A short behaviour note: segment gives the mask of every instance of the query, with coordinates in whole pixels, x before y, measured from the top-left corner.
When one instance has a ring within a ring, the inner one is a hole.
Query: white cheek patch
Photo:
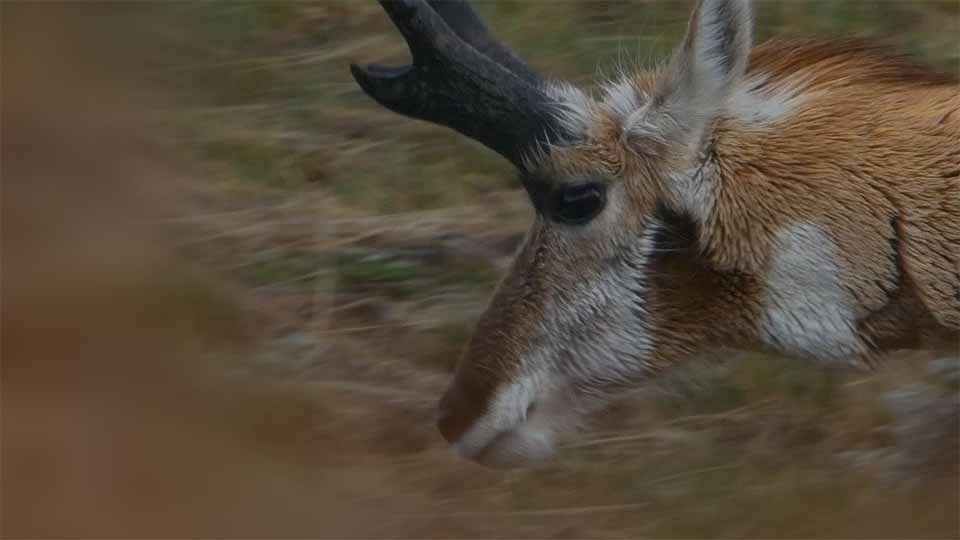
[[[775,251],[767,278],[762,327],[762,339],[770,346],[791,355],[808,356],[822,360],[848,360],[852,362],[857,354],[864,352],[864,346],[855,329],[851,295],[841,286],[834,256],[835,245],[816,225],[800,224],[782,230],[775,239]]]
[[[652,222],[640,237],[632,240],[629,246],[614,246],[618,257],[629,260],[629,264],[617,264],[569,285],[564,301],[545,304],[540,333],[557,337],[540,345],[538,350],[529,353],[543,358],[548,363],[556,363],[558,358],[574,358],[553,369],[551,377],[564,378],[556,384],[589,381],[601,381],[620,384],[633,382],[646,371],[646,363],[649,359],[656,330],[646,311],[646,285],[649,260],[653,254],[655,237],[660,225]],[[608,209],[598,221],[590,225],[591,231],[583,230],[582,235],[609,235],[622,226],[621,206],[624,193],[615,192]],[[569,250],[578,249],[573,243]]]

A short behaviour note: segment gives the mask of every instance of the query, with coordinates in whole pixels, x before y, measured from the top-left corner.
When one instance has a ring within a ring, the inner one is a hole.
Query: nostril
[[[534,412],[536,408],[536,402],[532,401],[527,405],[525,412],[524,413],[524,419],[526,419],[530,417]]]

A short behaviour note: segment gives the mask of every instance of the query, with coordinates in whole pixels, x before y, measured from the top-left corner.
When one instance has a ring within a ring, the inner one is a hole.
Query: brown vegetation
[[[98,8],[3,4],[3,120],[2,535],[6,537],[886,537],[958,537],[957,363],[917,353],[893,359],[875,374],[835,373],[789,360],[719,351],[710,359],[627,397],[549,467],[506,472],[483,469],[453,457],[433,427],[434,407],[461,347],[530,215],[504,164],[437,128],[405,122],[364,103],[345,68],[348,59],[403,51],[375,4],[349,1],[312,4],[236,3]],[[679,31],[688,5],[673,3],[574,3],[517,2],[481,5],[500,34],[523,49],[541,48],[546,67],[576,78],[595,55],[616,56],[617,47],[596,38],[650,27],[654,38]],[[959,16],[953,3],[785,3],[765,6],[760,25],[887,31],[935,63],[954,64]],[[595,29],[568,47],[560,46],[574,23]],[[161,51],[123,34],[131,28],[166,45]],[[111,31],[88,32],[89,26],[112,21]]]

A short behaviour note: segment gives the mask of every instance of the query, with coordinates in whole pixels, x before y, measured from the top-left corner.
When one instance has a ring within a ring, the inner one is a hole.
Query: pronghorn
[[[960,100],[957,81],[862,40],[774,40],[753,48],[751,4],[745,0],[699,0],[682,43],[660,68],[602,84],[595,96],[566,83],[545,80],[492,37],[466,1],[380,0],[409,45],[414,63],[405,67],[350,66],[364,92],[394,112],[450,127],[498,152],[513,163],[537,213],[509,271],[480,320],[439,409],[438,428],[461,455],[489,465],[519,465],[552,457],[559,438],[625,387],[639,383],[710,347],[761,349],[829,363],[871,364],[881,352],[902,348],[956,349],[960,332]]]

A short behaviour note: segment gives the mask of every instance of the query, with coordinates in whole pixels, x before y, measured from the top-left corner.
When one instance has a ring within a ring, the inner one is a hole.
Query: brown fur
[[[921,67],[900,56],[860,40],[833,41],[789,40],[769,42],[753,50],[748,75],[768,75],[758,90],[773,93],[802,80],[805,98],[782,122],[761,131],[728,116],[718,120],[709,145],[707,166],[719,183],[714,211],[691,231],[691,243],[653,261],[648,297],[650,317],[657,330],[649,371],[658,371],[707,346],[755,346],[765,279],[775,233],[791,222],[815,222],[836,243],[840,283],[856,301],[857,326],[871,353],[892,348],[954,345],[960,317],[957,247],[960,243],[960,146],[958,138],[960,98],[954,78]],[[535,335],[546,297],[569,286],[570,279],[598,271],[589,259],[566,273],[568,254],[545,239],[537,238],[519,256],[478,328],[454,386],[474,377],[487,381],[469,398],[476,404],[485,403],[491,391],[518,370],[519,359]],[[663,173],[683,160],[669,148],[646,141],[625,141],[618,118],[600,108],[582,144],[554,149],[540,169],[542,176],[557,179],[594,175],[623,179],[633,215],[650,216],[665,194]],[[635,83],[647,92],[655,88],[656,75],[639,74]],[[484,411],[472,406],[473,413],[459,419],[460,432]],[[643,224],[619,224],[638,235]]]
[[[958,84],[956,75],[938,71],[916,62],[910,57],[880,43],[866,39],[849,37],[826,40],[811,38],[775,38],[751,50],[748,72],[772,74],[772,82],[802,74],[809,75],[809,88],[888,84],[900,84],[912,86],[941,86]]]
[[[591,398],[660,371],[710,347],[766,348],[834,363],[849,360],[871,365],[879,354],[897,348],[957,349],[960,326],[960,92],[956,76],[936,72],[890,50],[863,40],[779,39],[751,48],[752,24],[749,3],[738,0],[701,0],[682,46],[662,70],[632,75],[597,102],[567,85],[550,86],[551,99],[566,103],[558,119],[570,136],[521,161],[539,212],[522,247],[478,325],[440,408],[439,427],[447,440],[463,442],[472,458],[482,460],[499,450],[534,453],[553,442],[550,426],[590,408]],[[571,225],[550,215],[541,198],[570,182],[604,183],[606,206],[586,223]]]
[[[683,42],[662,70],[635,74],[605,87],[600,101],[567,84],[542,81],[530,73],[530,100],[517,107],[535,109],[550,118],[549,142],[510,126],[502,136],[523,138],[524,150],[490,143],[481,131],[464,130],[516,163],[538,213],[527,238],[478,325],[440,408],[439,428],[465,455],[481,461],[508,462],[517,457],[543,457],[553,450],[558,429],[604,401],[604,395],[712,347],[762,348],[831,363],[872,363],[880,353],[897,348],[957,349],[960,329],[960,94],[956,76],[936,72],[884,47],[862,40],[778,39],[753,48],[753,9],[749,0],[698,0]],[[434,3],[413,2],[403,8],[440,16]],[[447,6],[473,20],[469,5]]]
[[[805,92],[813,96],[783,124],[759,134],[740,130],[733,119],[717,129],[713,148],[727,188],[714,222],[703,228],[703,241],[720,267],[759,269],[771,233],[786,221],[804,220],[822,225],[839,247],[844,283],[851,289],[865,316],[888,305],[891,293],[903,287],[915,287],[924,305],[942,325],[953,330],[960,328],[960,281],[957,249],[960,243],[960,121],[954,113],[960,106],[960,95],[954,78],[927,70],[859,41],[832,43],[803,42],[797,49],[789,49],[791,42],[763,45],[754,52],[752,70],[774,70],[771,85],[800,76],[808,78]],[[736,219],[734,215],[750,215],[749,222]]]
[[[673,329],[657,352],[666,362],[707,345],[740,345],[752,342],[762,287],[755,282],[765,274],[774,234],[788,223],[807,222],[819,224],[836,244],[841,283],[856,300],[856,316],[862,339],[875,351],[930,346],[956,350],[960,315],[960,183],[959,94],[955,78],[934,72],[861,41],[818,42],[793,40],[772,42],[754,49],[749,74],[770,74],[765,90],[775,91],[778,86],[803,78],[809,98],[780,125],[760,131],[740,125],[736,118],[722,119],[713,134],[709,164],[716,168],[719,184],[716,207],[697,232],[704,258],[678,269],[670,256],[653,272],[664,277],[653,289],[660,325]]]

